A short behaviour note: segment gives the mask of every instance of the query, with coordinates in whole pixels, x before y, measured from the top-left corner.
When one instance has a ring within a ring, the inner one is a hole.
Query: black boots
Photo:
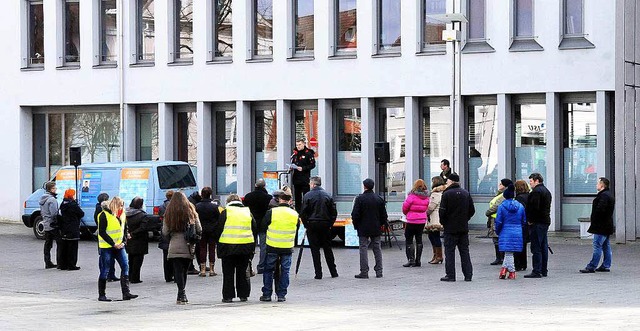
[[[421,265],[421,257],[423,250],[423,245],[421,244],[417,244],[416,247],[416,255],[415,260],[414,267],[420,267]]]
[[[99,292],[99,296],[98,301],[109,302],[113,300],[107,298],[105,292],[106,294],[106,286],[107,280],[105,279],[99,279],[98,282]]]
[[[177,301],[175,302],[179,305],[184,305],[188,303],[188,298],[187,300],[186,294],[184,290],[182,290],[178,292]]]
[[[121,276],[121,281],[120,279],[121,284],[121,288],[123,297],[123,300],[129,300],[137,298],[139,296],[130,293],[129,284],[129,276]]]
[[[403,267],[411,267],[415,265],[415,256],[414,245],[412,244],[408,245],[406,245],[406,255],[409,263],[403,264]]]
[[[496,260],[489,264],[492,265],[502,265],[504,256],[504,252],[500,252],[499,250],[499,246],[498,245],[494,245],[495,250]]]

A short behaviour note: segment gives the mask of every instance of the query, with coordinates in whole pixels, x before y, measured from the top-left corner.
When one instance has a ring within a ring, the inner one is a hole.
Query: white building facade
[[[285,169],[297,136],[306,138],[318,154],[315,174],[322,176],[325,189],[335,196],[341,213],[349,213],[353,197],[362,190],[361,180],[371,176],[387,192],[390,212],[400,212],[400,204],[416,179],[438,176],[440,160],[447,158],[475,198],[477,213],[471,223],[481,228],[486,222],[484,212],[501,178],[526,179],[531,172],[541,172],[553,196],[552,230],[577,229],[579,217],[589,217],[597,177],[615,178],[613,165],[616,75],[616,1],[579,0],[189,0],[13,0],[0,14],[0,38],[8,47],[0,55],[0,121],[6,125],[0,153],[6,188],[20,188],[0,191],[0,218],[19,219],[23,200],[68,161],[68,147],[82,147],[83,163],[125,160],[185,160],[197,166],[198,186],[212,186],[217,195],[249,192],[262,171]],[[441,41],[441,31],[449,27],[429,16],[453,12],[463,13],[470,21],[462,26],[461,106],[451,111],[453,47]],[[390,164],[380,167],[374,160],[374,142],[390,142]]]

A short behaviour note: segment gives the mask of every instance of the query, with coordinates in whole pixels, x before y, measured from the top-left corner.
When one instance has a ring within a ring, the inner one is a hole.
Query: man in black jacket
[[[598,193],[592,204],[592,210],[590,219],[591,223],[588,232],[593,234],[593,255],[591,260],[585,269],[579,271],[582,273],[606,272],[610,271],[612,255],[609,237],[614,231],[613,217],[615,201],[609,189],[610,182],[607,178],[601,177],[597,183],[597,187]],[[598,267],[600,259],[604,253],[603,263]]]
[[[368,245],[373,242],[373,249],[375,260],[375,264],[374,268],[377,278],[383,278],[383,273],[381,243],[381,227],[387,223],[388,217],[384,200],[379,195],[374,193],[373,189],[375,184],[372,179],[368,178],[363,181],[364,189],[364,193],[355,198],[353,209],[351,214],[353,226],[357,230],[359,239],[360,273],[354,278],[364,279],[368,278],[369,265],[368,264]]]
[[[304,195],[300,216],[303,223],[307,230],[307,235],[313,260],[315,272],[315,279],[322,279],[322,270],[320,256],[320,248],[323,248],[326,261],[331,274],[332,278],[338,277],[335,261],[331,246],[331,228],[337,217],[337,211],[335,203],[333,199],[321,186],[321,177],[313,176],[310,180],[309,184],[312,188],[308,193]]]
[[[265,180],[261,178],[256,181],[254,191],[251,192],[245,195],[243,204],[249,208],[257,222],[261,221],[269,208],[269,204],[272,198],[265,188],[266,186]],[[264,270],[264,266],[266,254],[266,232],[258,232],[258,245],[260,248],[260,254],[259,263],[257,267],[257,273],[262,274]]]
[[[547,265],[548,261],[548,241],[547,236],[549,227],[551,222],[550,215],[552,197],[550,192],[543,184],[543,178],[541,174],[537,173],[532,173],[529,177],[529,181],[532,191],[529,196],[527,204],[526,213],[527,222],[529,226],[533,269],[531,273],[523,277],[526,278],[537,278],[546,277],[548,273]]]
[[[315,153],[313,150],[306,147],[304,139],[298,139],[296,142],[296,147],[293,151],[291,158],[293,173],[292,177],[295,207],[296,211],[300,214],[303,195],[310,191],[309,183],[311,170],[315,168]]]
[[[453,173],[448,176],[447,183],[448,187],[443,193],[439,210],[440,221],[444,229],[445,263],[446,276],[440,279],[443,281],[452,282],[456,280],[455,271],[455,248],[458,247],[464,279],[466,281],[471,281],[473,272],[469,251],[468,222],[475,213],[475,208],[471,197],[468,191],[462,189],[458,183],[460,179],[458,174]]]

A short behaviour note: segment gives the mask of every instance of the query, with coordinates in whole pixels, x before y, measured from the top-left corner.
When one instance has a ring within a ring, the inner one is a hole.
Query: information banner
[[[102,172],[96,171],[86,171],[83,175],[82,179],[81,192],[81,207],[94,207],[97,202],[97,197],[101,191],[101,186]]]
[[[150,170],[149,168],[123,168],[121,172],[120,190],[119,188],[120,196],[124,201],[126,207],[128,206],[134,197],[138,196],[144,199],[146,204]]]
[[[64,197],[64,192],[68,189],[76,189],[76,178],[74,169],[60,169],[56,174],[57,199],[60,204]],[[82,177],[82,171],[78,170],[77,178],[79,181]]]
[[[265,181],[266,185],[266,189],[269,194],[273,194],[274,191],[280,189],[279,184],[278,176],[278,172],[276,171],[264,171],[263,174],[263,178]]]

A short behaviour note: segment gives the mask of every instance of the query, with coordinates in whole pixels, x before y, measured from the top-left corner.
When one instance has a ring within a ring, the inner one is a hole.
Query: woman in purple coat
[[[512,183],[505,190],[503,194],[505,199],[498,208],[497,217],[495,221],[495,231],[499,238],[498,243],[500,252],[504,252],[505,256],[503,261],[503,265],[499,275],[499,279],[505,279],[509,272],[508,279],[516,279],[516,272],[514,262],[514,253],[523,251],[523,242],[522,227],[526,222],[525,209],[522,204],[514,199],[515,195],[515,189]]]
[[[427,222],[427,213],[429,202],[429,197],[426,184],[421,178],[415,181],[412,189],[403,203],[402,210],[407,219],[405,230],[407,263],[402,266],[407,267],[421,267],[421,257],[423,249],[422,234]],[[413,241],[415,236],[416,245],[414,248]]]

